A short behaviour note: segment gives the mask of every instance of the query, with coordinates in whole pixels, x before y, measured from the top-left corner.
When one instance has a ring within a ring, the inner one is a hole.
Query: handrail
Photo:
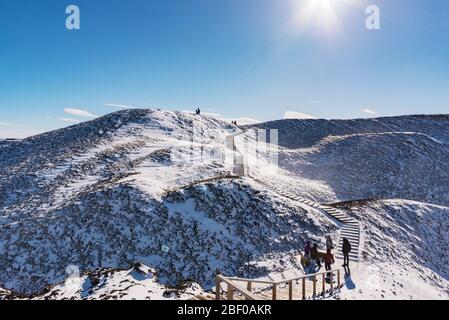
[[[229,279],[223,276],[217,274],[216,279],[216,300],[220,300],[221,282],[225,282],[228,286],[228,293],[227,291],[228,300],[232,300],[233,296],[234,290],[237,291],[243,295],[248,300],[257,300],[257,297],[252,294],[247,290],[237,285],[232,283]]]
[[[324,274],[337,272],[341,270],[341,268],[338,268],[327,271],[322,271],[312,274],[308,274],[304,275],[294,278],[288,278],[288,279],[273,281],[275,280],[259,280],[243,278],[233,277],[225,277],[225,278],[233,281],[246,282],[258,283],[265,284],[280,284],[292,281],[302,280],[304,278],[310,278]]]
[[[234,277],[228,277],[218,274],[216,277],[216,287],[215,292],[217,301],[221,299],[221,282],[225,282],[228,286],[227,291],[227,300],[233,300],[235,290],[244,296],[246,300],[259,300],[256,296],[251,293],[252,284],[256,283],[271,285],[272,287],[272,299],[276,301],[277,295],[277,287],[281,284],[288,283],[289,289],[289,300],[293,300],[293,282],[295,281],[302,280],[302,299],[306,299],[306,279],[313,279],[313,297],[316,297],[317,291],[321,294],[324,294],[326,285],[325,280],[326,274],[330,274],[331,278],[330,285],[331,291],[335,288],[332,280],[335,272],[337,273],[337,288],[341,288],[341,268],[328,270],[302,276],[280,280],[275,281],[250,279]],[[322,290],[320,291],[317,290],[317,276],[322,275]],[[247,289],[243,288],[232,282],[247,282]]]

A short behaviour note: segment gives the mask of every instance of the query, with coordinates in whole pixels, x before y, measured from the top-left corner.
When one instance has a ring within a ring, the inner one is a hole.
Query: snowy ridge
[[[308,238],[323,247],[325,234],[346,236],[356,248],[350,258],[360,260],[342,292],[341,298],[447,298],[449,294],[447,219],[449,202],[449,146],[449,116],[410,116],[374,119],[339,120],[286,120],[255,125],[250,128],[279,128],[279,169],[266,162],[252,163],[258,153],[252,144],[248,150],[241,149],[243,135],[236,136],[237,148],[252,161],[245,178],[232,177],[226,156],[217,151],[225,145],[226,138],[240,132],[237,128],[217,119],[185,113],[157,110],[123,110],[92,121],[22,140],[0,142],[0,288],[0,298],[16,297],[62,299],[155,299],[188,298],[213,287],[215,272],[246,278],[282,278],[302,271],[296,254]],[[71,291],[65,286],[68,266],[79,267],[82,289]],[[153,276],[136,277],[134,267],[139,263],[146,266]],[[394,200],[359,200],[381,198]],[[192,141],[192,135],[201,139]]]
[[[313,146],[325,138],[331,136],[342,136],[366,133],[418,132],[427,135],[447,144],[449,143],[449,130],[448,125],[449,119],[449,115],[409,115],[403,116],[363,119],[337,120],[311,119],[298,119],[280,120],[256,124],[245,128],[278,129],[280,138],[279,142],[280,146],[289,149],[308,148]]]
[[[401,198],[438,204],[449,204],[449,176],[448,172],[449,166],[444,159],[449,158],[449,149],[447,145],[421,133],[396,132],[392,133],[357,134],[335,137],[327,137],[310,148],[280,151],[280,164],[282,168],[302,178],[324,182],[331,187],[334,193],[322,199],[326,202],[335,202],[356,199],[387,198]]]
[[[45,288],[61,283],[67,277],[66,268],[71,265],[78,267],[82,275],[102,269],[115,270],[127,270],[139,261],[156,270],[158,276],[157,281],[164,287],[176,287],[187,280],[192,280],[206,289],[213,287],[215,270],[219,269],[224,273],[243,276],[259,277],[288,268],[298,268],[295,250],[302,245],[302,239],[311,237],[318,240],[336,228],[332,223],[295,203],[284,203],[277,200],[274,194],[262,190],[250,180],[229,178],[229,170],[220,158],[206,158],[215,145],[221,147],[223,140],[236,129],[226,123],[208,117],[158,110],[130,110],[118,112],[96,120],[27,139],[0,151],[0,253],[0,286],[17,294],[39,296]],[[189,134],[204,132],[204,148],[189,141]],[[187,154],[187,161],[177,161]]]
[[[364,233],[363,240],[365,244],[362,251],[363,258],[366,262],[359,265],[353,277],[357,287],[352,290],[348,289],[342,292],[342,296],[346,299],[357,299],[361,297],[368,299],[442,299],[447,300],[449,296],[449,277],[447,265],[449,258],[449,218],[449,208],[408,200],[392,199],[394,200],[376,200],[356,201],[337,204],[341,208],[349,209],[360,220]]]

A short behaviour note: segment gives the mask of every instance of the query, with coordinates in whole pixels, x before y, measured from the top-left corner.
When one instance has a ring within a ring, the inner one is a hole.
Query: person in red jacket
[[[334,257],[330,249],[327,249],[327,251],[325,255],[324,256],[325,267],[326,271],[330,271],[331,269],[331,265],[335,263]]]

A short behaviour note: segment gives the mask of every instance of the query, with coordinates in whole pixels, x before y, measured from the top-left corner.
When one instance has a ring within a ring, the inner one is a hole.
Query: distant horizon
[[[132,106],[156,106],[170,110],[193,110],[198,107],[205,113],[214,114],[225,119],[245,119],[263,122],[286,118],[353,119],[420,114],[445,114],[449,108],[449,2],[445,0],[426,1],[414,0],[265,0],[226,0],[215,2],[204,0],[136,0],[131,3],[121,0],[77,0],[71,3],[79,9],[79,29],[68,29],[70,14],[69,3],[62,1],[16,1],[0,0],[0,42],[2,46],[0,53],[0,138],[21,138],[65,127]],[[377,29],[368,29],[369,5],[379,9],[379,25]]]
[[[337,121],[356,120],[368,120],[388,118],[413,117],[428,117],[445,116],[449,117],[449,113],[429,114],[401,114],[397,115],[375,116],[370,117],[350,118],[285,118],[273,119],[265,121],[261,121],[254,123],[244,123],[240,121],[245,120],[256,120],[254,119],[237,118],[235,119],[225,119],[212,115],[206,113],[201,115],[204,116],[217,119],[226,122],[237,121],[238,124],[243,126],[250,125],[263,124],[267,123],[280,121],[299,120],[305,121],[316,120]],[[29,135],[20,137],[8,136],[4,137],[0,136],[0,140],[23,140],[35,136],[71,127],[79,125],[87,122],[94,121],[112,114],[136,109],[139,110],[149,110],[147,111],[156,110],[169,111],[176,112],[193,114],[195,111],[185,110],[174,110],[158,108],[134,107],[136,108],[123,109],[114,111],[92,119],[82,121],[58,128]]]

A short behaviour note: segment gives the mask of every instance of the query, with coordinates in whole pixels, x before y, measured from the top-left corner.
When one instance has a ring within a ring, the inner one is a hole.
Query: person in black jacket
[[[318,270],[321,269],[321,262],[319,257],[318,244],[317,246],[316,242],[310,250],[310,256],[312,261],[315,260],[318,267]]]
[[[348,267],[349,270],[349,254],[351,250],[351,245],[347,238],[343,238],[342,250],[344,261],[342,266],[344,267]]]

